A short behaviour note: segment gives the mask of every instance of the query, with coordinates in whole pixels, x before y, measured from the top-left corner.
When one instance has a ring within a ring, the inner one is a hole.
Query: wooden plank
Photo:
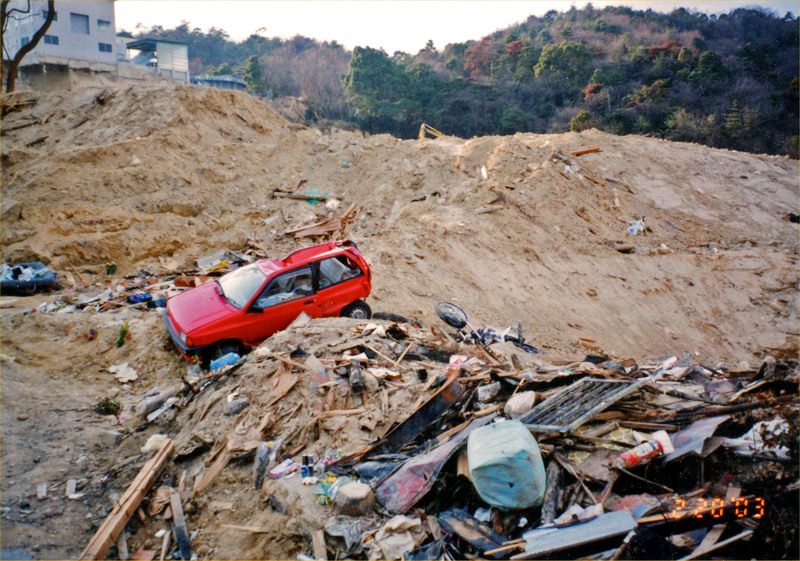
[[[502,553],[519,549],[524,549],[525,546],[524,543],[516,543],[491,550],[485,551],[483,555],[487,557],[500,553]]]
[[[326,561],[328,558],[324,535],[324,530],[318,529],[312,533],[312,545],[314,558],[319,561]]]
[[[253,534],[266,533],[270,533],[275,531],[275,529],[271,527],[253,527],[237,525],[229,524],[223,524],[222,526],[223,528],[241,531],[247,532]]]
[[[274,190],[272,194],[274,197],[295,199],[296,200],[315,200],[324,201],[331,199],[343,200],[345,195],[332,195],[318,194],[314,195],[295,193],[290,193]]]
[[[362,407],[362,408],[343,410],[332,410],[320,412],[318,415],[319,418],[326,418],[338,416],[342,416],[357,415],[366,412],[366,409]]]
[[[168,438],[153,457],[143,467],[125,493],[117,502],[111,512],[82,553],[79,559],[84,560],[93,560],[105,558],[110,547],[115,541],[130,518],[135,512],[145,495],[152,486],[162,469],[174,450],[174,442]]]
[[[191,558],[190,538],[186,524],[180,496],[176,490],[172,489],[170,496],[170,505],[172,512],[173,528],[180,553],[182,559],[187,560]]]
[[[678,561],[688,561],[707,554],[711,552],[719,549],[739,540],[750,536],[754,533],[753,530],[745,530],[745,531],[723,541],[718,543],[712,547],[700,553],[695,552],[688,556],[682,558]]]
[[[365,347],[379,356],[389,363],[391,365],[398,369],[401,369],[400,365],[394,360],[390,358],[376,349],[370,346],[365,344],[364,347]]]
[[[496,204],[494,205],[490,205],[480,208],[475,211],[475,214],[483,214],[490,213],[495,211],[504,209],[506,204]]]
[[[193,488],[195,494],[202,495],[221,471],[226,467],[230,459],[231,455],[230,451],[226,447],[220,454],[211,466],[195,484]]]
[[[164,561],[169,550],[169,547],[171,536],[170,532],[165,532],[164,537],[163,535],[161,549],[159,559],[160,561]]]
[[[597,152],[601,152],[602,150],[600,146],[590,146],[585,148],[577,150],[571,152],[571,155],[575,156],[579,156],[585,154]]]

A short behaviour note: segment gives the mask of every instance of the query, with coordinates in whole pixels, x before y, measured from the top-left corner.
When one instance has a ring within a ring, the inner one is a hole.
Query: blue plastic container
[[[541,506],[546,488],[546,475],[538,444],[528,429],[519,421],[509,420],[488,425],[474,430],[469,434],[467,451],[470,474],[474,486],[478,494],[486,503],[500,510],[516,510]]]
[[[223,367],[229,365],[235,364],[241,358],[240,355],[234,352],[231,352],[211,362],[209,366],[210,370],[213,371]]]

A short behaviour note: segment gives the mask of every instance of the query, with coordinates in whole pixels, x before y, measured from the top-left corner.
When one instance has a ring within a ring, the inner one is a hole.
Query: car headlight
[[[179,332],[179,337],[182,343],[186,344],[187,342],[187,334],[183,332]]]

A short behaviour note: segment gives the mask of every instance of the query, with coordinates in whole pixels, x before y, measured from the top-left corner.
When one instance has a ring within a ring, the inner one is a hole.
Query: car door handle
[[[308,306],[309,305],[313,305],[315,302],[315,300],[311,300],[304,302],[304,305]]]

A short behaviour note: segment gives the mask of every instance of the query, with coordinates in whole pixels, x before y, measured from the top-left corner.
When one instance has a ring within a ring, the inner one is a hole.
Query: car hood
[[[237,312],[236,308],[219,295],[217,282],[210,281],[191,289],[169,299],[167,303],[167,309],[176,329],[190,335],[196,330]]]

